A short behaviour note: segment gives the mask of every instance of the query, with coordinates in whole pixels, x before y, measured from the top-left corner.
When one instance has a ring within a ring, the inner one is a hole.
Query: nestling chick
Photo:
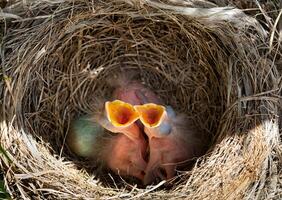
[[[118,102],[106,102],[106,111],[90,116],[82,117],[76,120],[73,124],[67,138],[67,143],[71,150],[78,155],[101,161],[105,166],[121,176],[133,176],[143,181],[144,175],[144,171],[147,164],[143,159],[145,155],[147,147],[147,144],[135,122],[136,118],[136,114],[132,106],[122,102]],[[117,134],[109,134],[109,131]]]
[[[163,106],[150,103],[142,105],[135,106],[135,109],[139,112],[140,118],[145,127],[144,131],[147,135],[149,139],[150,153],[149,162],[145,172],[146,174],[144,178],[144,184],[152,183],[157,178],[164,180],[172,179],[175,175],[177,167],[185,162],[188,162],[204,154],[206,143],[203,133],[195,128],[193,124],[185,115],[176,113],[170,106],[165,107]]]
[[[147,143],[143,136],[142,130],[138,127],[135,121],[139,119],[139,115],[131,104],[118,100],[113,101],[105,103],[105,109],[106,113],[97,118],[97,121],[106,129],[114,133],[121,133],[128,137],[123,139],[118,143],[111,143],[117,153],[115,160],[110,160],[107,164],[113,168],[119,166],[118,170],[120,171],[125,169],[129,170],[130,166],[135,170],[134,174],[128,174],[136,177],[142,180],[144,177],[144,171],[147,165],[144,159],[146,155]],[[126,160],[129,162],[125,162],[124,155],[127,155],[128,159]],[[136,175],[138,171],[138,176]]]

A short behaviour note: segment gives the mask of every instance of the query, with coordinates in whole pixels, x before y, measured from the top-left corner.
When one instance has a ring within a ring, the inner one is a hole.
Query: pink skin
[[[117,88],[114,92],[113,97],[122,101],[129,103],[133,105],[140,105],[145,103],[149,103],[162,104],[162,102],[160,98],[154,93],[143,85],[137,82],[133,82],[129,84],[122,87]]]
[[[187,150],[187,145],[183,139],[184,138],[178,137],[174,134],[169,135],[164,137],[156,137],[152,136],[149,141],[150,149],[150,157],[148,165],[146,169],[146,175],[144,178],[144,185],[148,184],[154,181],[157,177],[163,180],[167,180],[172,178],[175,176],[175,172],[177,164],[191,158],[191,154]],[[149,131],[146,131],[147,134],[150,135]],[[164,174],[160,169],[166,173]]]
[[[180,165],[186,163],[190,161],[194,158],[199,157],[203,152],[203,148],[204,142],[200,138],[201,133],[197,131],[191,122],[186,118],[182,116],[176,116],[173,120],[166,116],[163,122],[170,123],[172,128],[170,133],[166,135],[163,135],[159,133],[157,128],[153,128],[145,127],[145,133],[149,136],[150,156],[148,164],[145,172],[145,176],[143,182],[146,185],[152,183],[156,178],[160,178],[165,181],[174,177],[176,172],[176,167]]]
[[[132,140],[135,141],[135,140],[144,139],[142,135],[142,133],[139,127],[134,123],[133,123],[127,127],[116,127],[114,126],[109,122],[107,120],[105,124],[105,119],[104,121],[100,121],[100,124],[106,129],[112,132],[113,133],[122,133]]]
[[[133,176],[141,180],[145,179],[144,178],[144,172],[147,166],[147,164],[144,160],[145,155],[147,147],[146,141],[142,138],[136,139],[137,140],[132,140],[126,136],[122,134],[118,134],[111,142],[109,147],[106,149],[105,154],[106,160],[108,167],[116,173],[122,176]]]
[[[143,136],[141,129],[134,123],[128,126],[124,127],[117,127],[107,120],[109,119],[103,117],[103,118],[98,119],[100,125],[111,132],[116,133],[123,133],[121,134],[117,134],[112,140],[104,153],[107,165],[109,168],[118,174],[122,175],[133,176],[143,181],[144,176],[144,172],[146,168],[147,164],[144,159],[146,155],[147,147],[147,143]]]

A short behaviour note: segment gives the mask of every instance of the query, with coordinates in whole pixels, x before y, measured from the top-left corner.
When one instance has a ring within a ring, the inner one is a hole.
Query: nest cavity
[[[235,8],[215,7],[214,3],[180,5],[147,1],[59,1],[33,2],[29,4],[17,3],[11,8],[17,19],[10,21],[10,27],[4,36],[3,71],[3,89],[1,93],[3,118],[1,124],[1,144],[7,153],[1,156],[1,164],[3,168],[8,189],[15,197],[34,198],[52,198],[56,199],[125,197],[162,198],[166,199],[170,197],[201,199],[212,197],[216,199],[236,199],[275,196],[279,195],[271,182],[274,171],[268,169],[275,167],[273,150],[279,143],[279,137],[277,121],[276,94],[278,74],[272,62],[265,55],[267,32],[252,18]],[[71,121],[79,115],[92,113],[93,109],[93,102],[102,97],[109,97],[112,91],[108,82],[120,72],[126,72],[131,70],[138,71],[138,79],[152,89],[168,104],[191,117],[197,126],[204,130],[210,139],[210,148],[206,155],[198,161],[192,170],[179,173],[180,180],[169,193],[157,188],[161,186],[163,182],[154,188],[137,188],[126,183],[119,189],[100,182],[96,170],[86,171],[84,160],[75,160],[66,147],[65,140]],[[195,5],[204,5],[199,10],[193,11]]]

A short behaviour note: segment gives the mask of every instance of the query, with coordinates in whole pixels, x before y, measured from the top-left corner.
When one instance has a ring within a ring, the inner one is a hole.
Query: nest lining
[[[271,62],[261,55],[258,44],[263,44],[264,39],[256,32],[260,27],[249,22],[249,18],[242,15],[241,20],[247,23],[247,28],[254,32],[247,32],[238,25],[238,19],[228,22],[220,20],[212,20],[208,17],[195,18],[170,10],[161,9],[137,1],[130,4],[121,1],[115,2],[110,1],[89,3],[76,1],[73,5],[67,2],[50,4],[46,3],[31,4],[35,16],[50,13],[50,18],[32,18],[26,21],[19,20],[5,38],[5,46],[6,50],[4,72],[7,77],[3,94],[3,100],[5,123],[1,123],[1,142],[13,160],[13,165],[3,159],[2,166],[12,166],[10,171],[5,172],[10,186],[17,180],[15,187],[8,188],[17,195],[27,197],[80,198],[120,196],[131,197],[135,195],[150,198],[183,197],[183,192],[187,197],[204,199],[211,195],[220,198],[224,197],[233,199],[252,196],[264,197],[267,193],[257,192],[258,188],[269,187],[262,172],[267,171],[266,162],[272,160],[271,151],[277,142],[278,131],[275,120],[275,99],[270,91],[277,87],[277,72],[271,66]],[[161,190],[151,192],[147,189],[130,188],[132,193],[122,189],[114,189],[97,181],[96,174],[77,169],[78,165],[86,167],[84,161],[73,159],[65,146],[65,138],[71,121],[75,116],[93,112],[93,103],[100,97],[108,97],[111,93],[110,87],[107,83],[119,70],[139,70],[139,79],[164,99],[166,103],[189,115],[212,139],[209,153],[198,162],[192,171],[179,174],[181,181],[168,193]]]

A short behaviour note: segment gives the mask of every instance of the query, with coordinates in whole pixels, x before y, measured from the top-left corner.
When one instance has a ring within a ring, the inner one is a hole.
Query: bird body
[[[103,153],[107,166],[118,175],[127,176],[132,176],[142,180],[144,179],[145,171],[147,166],[147,162],[144,159],[147,147],[147,144],[143,138],[140,138],[136,140],[132,140],[124,134],[117,134],[108,144]]]
[[[143,181],[145,185],[153,182],[157,178],[164,180],[172,179],[175,175],[177,166],[189,163],[192,160],[202,155],[206,145],[203,139],[203,135],[184,114],[178,114],[169,106],[163,107],[165,106],[150,104],[138,106],[134,106],[139,113],[141,120],[145,126],[144,130],[149,139],[150,153],[149,161],[145,173],[146,174]],[[150,113],[154,113],[155,119],[151,120],[148,116],[150,116]]]

